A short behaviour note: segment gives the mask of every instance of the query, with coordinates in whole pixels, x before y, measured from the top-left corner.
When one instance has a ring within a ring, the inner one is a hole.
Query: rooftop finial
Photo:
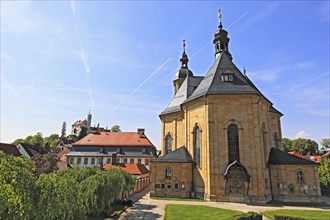
[[[244,65],[243,70],[244,75],[246,75],[246,69]]]
[[[183,42],[183,51],[185,54],[185,50],[186,44],[185,45],[186,40],[185,39],[181,42]]]
[[[223,26],[222,25],[222,18],[221,9],[218,9],[218,13],[219,23],[219,27],[221,30]]]

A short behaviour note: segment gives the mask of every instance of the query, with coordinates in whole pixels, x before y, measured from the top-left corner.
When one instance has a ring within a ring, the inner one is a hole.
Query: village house
[[[144,164],[149,170],[149,165],[150,161],[156,158],[156,148],[147,137],[144,129],[138,129],[137,132],[110,132],[106,131],[102,132],[91,133],[73,144],[70,152],[66,154],[67,160],[70,166],[88,167],[91,166],[102,166],[107,163],[112,163],[113,155],[115,155],[116,163]]]

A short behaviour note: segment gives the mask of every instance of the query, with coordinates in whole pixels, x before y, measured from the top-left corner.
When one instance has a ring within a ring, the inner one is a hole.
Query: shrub
[[[236,215],[228,219],[229,220],[262,220],[262,215],[258,213],[254,212],[247,212],[249,213],[245,213],[238,215]]]
[[[297,217],[285,216],[279,215],[275,215],[274,218],[274,220],[307,220],[305,218]]]

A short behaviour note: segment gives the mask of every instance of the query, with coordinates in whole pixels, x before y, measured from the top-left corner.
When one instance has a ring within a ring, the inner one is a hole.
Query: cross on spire
[[[223,26],[222,25],[222,18],[221,9],[218,9],[218,14],[219,24],[218,28],[219,27],[221,30]]]
[[[184,39],[182,40],[183,44],[183,51],[185,54],[185,50],[186,44],[185,45],[186,40]]]

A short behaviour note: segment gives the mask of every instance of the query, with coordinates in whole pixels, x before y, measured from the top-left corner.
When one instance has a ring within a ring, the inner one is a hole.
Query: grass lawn
[[[260,213],[262,214],[269,218],[273,220],[274,219],[274,215],[282,215],[294,217],[300,217],[311,220],[311,219],[318,220],[329,220],[330,218],[330,211],[326,211],[310,210],[288,210],[282,209],[284,210],[277,210],[267,211]]]
[[[183,201],[194,201],[201,202],[205,202],[205,200],[198,198],[185,198],[169,197],[150,197],[151,199],[158,200],[168,200]]]
[[[241,214],[244,212],[225,209],[216,208],[212,207],[196,205],[189,205],[171,204],[167,204],[165,208],[165,220],[194,220],[194,219],[198,220],[202,219],[213,220],[224,220],[234,215]]]

